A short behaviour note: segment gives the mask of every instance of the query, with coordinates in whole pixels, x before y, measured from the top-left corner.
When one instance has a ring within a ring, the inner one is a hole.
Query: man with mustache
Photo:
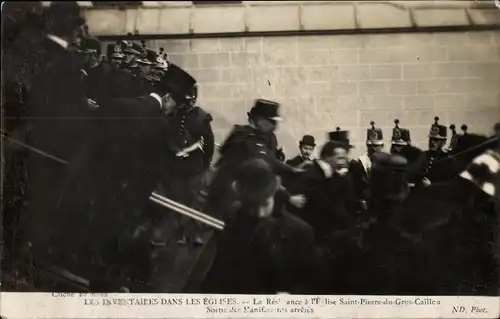
[[[294,167],[299,167],[303,168],[308,165],[312,164],[313,157],[313,153],[316,145],[314,137],[310,135],[304,135],[302,139],[299,143],[300,154],[289,160],[285,163]]]

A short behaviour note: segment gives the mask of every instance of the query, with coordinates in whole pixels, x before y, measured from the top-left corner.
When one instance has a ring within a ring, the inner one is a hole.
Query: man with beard
[[[305,167],[308,165],[312,164],[313,157],[313,153],[316,145],[314,137],[310,135],[304,135],[299,143],[300,154],[291,159],[286,161],[286,165],[287,164],[293,167]]]
[[[394,120],[395,126],[393,129],[391,141],[391,151],[390,149],[391,154],[400,155],[406,158],[409,164],[413,162],[421,155],[422,151],[416,147],[412,146],[411,143],[410,133],[409,129],[400,128],[398,119]]]
[[[161,169],[160,192],[170,199],[192,208],[197,208],[197,196],[202,186],[202,179],[206,171],[210,167],[214,151],[214,137],[211,125],[212,116],[201,108],[195,105],[198,94],[196,80],[186,72],[174,64],[170,64],[165,76],[170,84],[170,101],[174,106],[171,113],[165,114],[165,122],[169,129],[170,134],[166,136],[164,146],[166,157]],[[182,244],[191,243],[198,244],[202,243],[199,233],[199,227],[195,227],[194,222],[185,216],[178,216],[179,231],[178,242]],[[165,245],[168,235],[167,226],[161,223],[153,237],[153,245]]]
[[[371,157],[376,153],[382,152],[384,145],[382,129],[375,129],[375,122],[371,120],[370,124],[372,127],[367,130],[367,140],[366,138],[367,153],[351,161],[349,170],[354,184],[355,195],[365,208],[366,210],[370,195],[369,182],[371,167]]]
[[[429,150],[422,153],[420,157],[410,166],[410,181],[414,183],[417,187],[421,186],[426,187],[433,183],[439,183],[451,179],[456,174],[455,163],[453,159],[448,157],[448,154],[443,149],[447,139],[447,127],[438,123],[440,117],[434,117],[435,122],[431,127],[429,134]]]

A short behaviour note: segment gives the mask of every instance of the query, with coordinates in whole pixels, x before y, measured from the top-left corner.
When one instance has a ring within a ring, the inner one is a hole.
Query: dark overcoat
[[[161,140],[166,133],[159,102],[150,95],[140,98],[115,100],[92,111],[88,117],[88,140],[80,146],[77,156],[68,159],[70,164],[59,168],[61,172],[60,178],[50,184],[54,195],[47,199],[47,209],[36,209],[27,222],[32,234],[31,239],[40,257],[48,260],[83,276],[100,276],[98,269],[115,267],[115,272],[119,272],[143,257],[138,255],[139,250],[131,254],[130,249],[135,241],[134,232],[141,223],[143,210],[157,182],[158,169],[161,158],[160,149]]]

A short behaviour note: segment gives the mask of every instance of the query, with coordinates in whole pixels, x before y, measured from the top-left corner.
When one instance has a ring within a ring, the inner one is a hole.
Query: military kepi
[[[407,129],[401,128],[399,125],[400,122],[399,119],[395,119],[394,122],[395,123],[395,127],[393,128],[391,142],[394,145],[407,145],[411,144],[410,131]]]
[[[341,130],[339,126],[338,128],[337,126],[336,131],[330,132],[328,133],[328,137],[330,142],[333,142],[338,145],[347,149],[354,148],[354,146],[350,144],[349,133],[349,132],[345,130]]]
[[[447,127],[438,123],[439,121],[439,117],[435,117],[434,119],[435,123],[433,124],[432,125],[429,134],[429,138],[440,139],[446,139],[447,137]]]
[[[107,47],[107,54],[108,58],[116,58],[121,59],[125,57],[125,56],[123,53],[122,46],[119,44],[108,44]]]
[[[262,99],[257,99],[254,103],[254,105],[250,111],[248,115],[251,116],[258,116],[262,117],[267,118],[274,121],[283,121],[283,120],[279,113],[280,104],[276,102],[268,100]]]
[[[375,128],[375,122],[371,120],[370,124],[372,127],[368,129],[367,130],[367,137],[366,144],[369,145],[383,145],[384,143],[382,130],[380,129]]]

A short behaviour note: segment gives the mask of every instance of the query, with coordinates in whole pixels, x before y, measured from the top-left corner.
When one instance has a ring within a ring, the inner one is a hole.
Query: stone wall
[[[213,114],[217,142],[222,142],[233,124],[246,122],[246,114],[255,98],[274,99],[282,103],[282,113],[286,120],[278,130],[279,141],[283,144],[287,158],[297,153],[297,142],[304,133],[312,134],[321,142],[325,140],[327,132],[339,126],[350,131],[352,140],[356,146],[353,155],[360,155],[364,150],[365,131],[372,119],[383,130],[388,149],[394,119],[399,118],[402,127],[410,128],[414,144],[426,148],[426,136],[435,116],[439,116],[442,124],[467,124],[473,132],[489,133],[494,123],[500,120],[500,32],[473,32],[469,33],[351,35],[321,36],[170,40],[151,40],[146,44],[152,48],[164,47],[169,54],[171,61],[189,70],[199,80],[200,92],[199,103]]]

